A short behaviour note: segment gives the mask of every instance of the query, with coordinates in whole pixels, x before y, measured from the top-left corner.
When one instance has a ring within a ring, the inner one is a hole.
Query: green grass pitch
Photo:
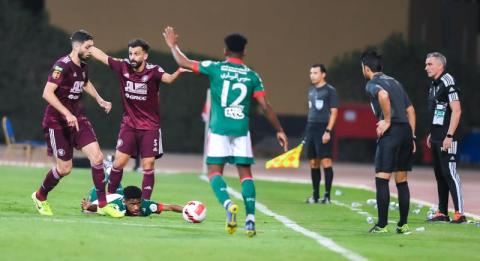
[[[86,169],[76,169],[49,194],[49,202],[55,215],[51,217],[43,217],[38,215],[30,198],[31,193],[37,188],[44,177],[46,169],[1,166],[0,174],[0,260],[290,260],[347,260],[343,256],[321,245],[314,240],[290,229],[272,217],[257,212],[257,237],[249,238],[244,234],[243,225],[244,218],[243,203],[235,199],[241,207],[239,218],[239,228],[234,236],[228,235],[224,230],[224,211],[214,197],[208,184],[195,174],[157,175],[153,199],[166,203],[183,204],[190,200],[199,200],[206,204],[208,211],[206,220],[200,224],[187,224],[178,213],[164,213],[147,217],[128,217],[117,219],[94,215],[85,215],[80,212],[80,202],[92,186],[91,173]],[[389,224],[390,233],[383,235],[373,235],[366,233],[372,225],[366,222],[366,218],[348,207],[336,205],[306,205],[304,200],[310,191],[310,185],[276,182],[256,181],[257,201],[265,205],[274,212],[288,218],[304,228],[329,238],[339,245],[369,260],[450,260],[454,258],[460,260],[480,260],[480,229],[472,224],[459,225],[447,224],[429,224],[424,221],[428,207],[423,207],[419,215],[411,214],[409,220],[413,233],[409,235],[399,235],[395,233],[395,224]],[[343,196],[334,196],[334,200],[347,205],[357,201],[363,204],[359,208],[376,216],[374,207],[366,204],[366,200],[375,196],[373,192],[350,188],[341,188]],[[141,185],[141,175],[130,172],[124,174],[123,185]],[[239,179],[226,178],[232,189],[240,191]],[[398,220],[398,211],[390,211],[389,220]],[[423,226],[425,231],[414,231]],[[411,210],[415,209],[416,204],[412,204]]]

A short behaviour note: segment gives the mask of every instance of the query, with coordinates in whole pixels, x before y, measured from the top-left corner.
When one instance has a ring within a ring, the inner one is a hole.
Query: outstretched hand
[[[173,27],[167,26],[164,30],[163,35],[165,39],[166,44],[171,48],[175,47],[177,43],[177,41],[178,35],[176,35]]]
[[[106,100],[102,100],[100,101],[99,102],[99,106],[103,108],[107,114],[109,113],[112,107],[112,106],[111,102],[105,101]]]

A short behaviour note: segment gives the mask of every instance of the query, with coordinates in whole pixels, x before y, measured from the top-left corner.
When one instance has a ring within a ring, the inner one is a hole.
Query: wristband
[[[451,134],[447,134],[446,137],[449,138],[453,138],[453,135]]]
[[[326,129],[325,131],[326,133],[330,133],[332,131],[330,129]]]

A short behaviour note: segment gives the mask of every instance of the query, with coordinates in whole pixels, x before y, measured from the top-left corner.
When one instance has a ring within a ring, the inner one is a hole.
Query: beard
[[[85,62],[86,61],[90,58],[90,56],[85,54],[86,53],[83,53],[79,52],[78,55],[78,57],[80,60]]]
[[[131,68],[137,69],[142,65],[144,61],[139,61],[131,60],[129,61],[131,66],[133,67]]]

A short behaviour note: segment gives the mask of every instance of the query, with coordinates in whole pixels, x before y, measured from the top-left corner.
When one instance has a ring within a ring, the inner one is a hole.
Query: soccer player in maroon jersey
[[[171,83],[183,72],[187,71],[181,67],[173,74],[166,73],[160,66],[147,63],[149,45],[144,39],[133,39],[128,44],[128,59],[118,59],[110,57],[102,51],[94,46],[91,49],[92,56],[96,59],[107,65],[116,72],[120,83],[120,92],[124,111],[117,142],[115,160],[109,177],[108,194],[115,193],[122,178],[124,168],[131,157],[141,157],[143,170],[142,193],[142,199],[150,200],[154,185],[154,166],[155,160],[161,157],[163,153],[160,124],[159,103],[159,83]]]
[[[93,44],[93,38],[86,30],[79,30],[71,35],[72,52],[58,59],[53,66],[44,89],[43,98],[48,102],[42,123],[48,147],[48,154],[55,156],[56,164],[47,174],[41,186],[31,197],[41,215],[53,215],[47,200],[47,195],[59,182],[61,178],[69,174],[72,169],[73,148],[80,150],[89,158],[92,168],[92,176],[99,202],[98,214],[115,217],[122,217],[123,213],[119,212],[112,203],[107,205],[104,182],[103,156],[91,124],[85,116],[81,99],[83,91],[88,92],[107,113],[111,110],[111,103],[103,100],[89,80],[86,61],[91,56],[90,49]]]

